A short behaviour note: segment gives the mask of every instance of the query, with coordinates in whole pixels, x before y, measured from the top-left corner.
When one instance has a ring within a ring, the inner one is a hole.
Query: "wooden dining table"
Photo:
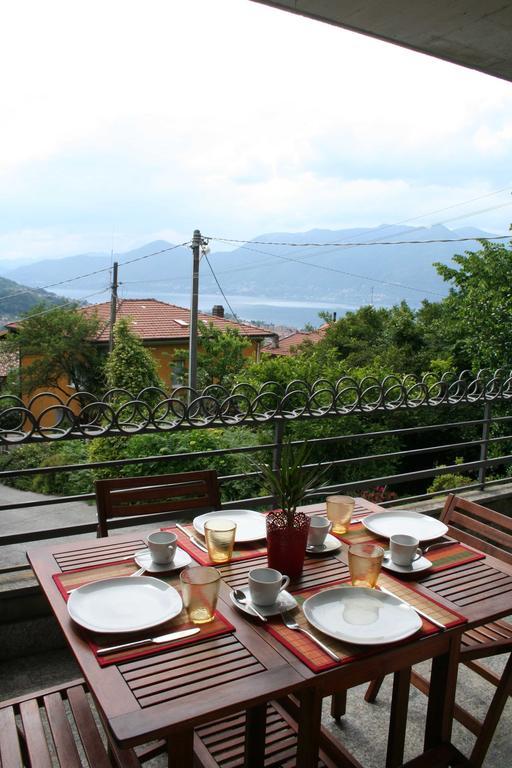
[[[222,749],[240,754],[240,763],[252,768],[264,765],[266,724],[269,716],[293,731],[294,764],[299,768],[361,766],[355,757],[321,725],[322,698],[331,694],[338,694],[386,673],[394,673],[386,764],[390,768],[403,765],[403,757],[411,665],[427,660],[433,660],[423,748],[424,753],[450,741],[457,673],[457,657],[461,631],[512,613],[512,568],[483,554],[469,563],[449,565],[440,572],[427,573],[413,583],[416,594],[462,616],[466,620],[446,629],[417,634],[398,643],[379,645],[342,663],[317,672],[258,620],[236,609],[229,596],[232,588],[246,586],[249,569],[267,564],[265,553],[218,567],[222,575],[218,608],[231,631],[164,651],[156,647],[150,655],[100,666],[86,630],[81,629],[70,619],[61,581],[118,562],[132,563],[131,555],[145,547],[145,532],[36,547],[27,553],[32,568],[73,653],[111,735],[120,747],[133,747],[157,739],[165,739],[169,765],[182,767],[222,765]],[[345,545],[337,552],[319,557],[307,557],[301,579],[292,586],[299,591],[336,585],[349,578]],[[358,498],[354,514],[359,517],[382,508]],[[217,734],[216,757],[212,757],[211,732],[220,733],[222,721],[228,722],[225,745]],[[303,507],[308,514],[325,514],[325,503]],[[280,737],[274,724],[274,743]]]

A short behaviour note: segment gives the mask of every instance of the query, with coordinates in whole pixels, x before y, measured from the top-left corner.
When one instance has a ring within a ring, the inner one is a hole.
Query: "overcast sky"
[[[2,112],[0,123],[0,260],[57,257],[90,251],[122,252],[159,238],[182,243],[198,228],[205,234],[244,239],[271,232],[377,225],[419,217],[415,225],[447,221],[449,227],[477,226],[499,234],[507,234],[512,212],[512,84],[330,26],[244,0],[95,0],[80,4],[67,0],[18,0],[0,5],[0,88]],[[483,198],[440,213],[429,213],[475,198]],[[509,190],[483,197],[506,186]]]

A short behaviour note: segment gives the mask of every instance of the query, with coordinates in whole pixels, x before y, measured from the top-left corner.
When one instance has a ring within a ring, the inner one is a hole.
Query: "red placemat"
[[[177,534],[179,547],[183,549],[202,565],[220,565],[211,561],[207,552],[204,552],[194,545],[186,535],[181,531],[173,526],[162,528],[162,529]],[[234,562],[266,556],[267,552],[266,542],[259,541],[237,546],[234,550],[230,562]],[[190,532],[199,541],[204,544],[204,539],[197,532],[192,524],[181,524],[183,528]]]
[[[279,616],[270,618],[263,627],[284,645],[314,672],[320,672],[378,652],[381,646],[368,646],[351,644],[334,639],[315,629],[306,619],[301,608],[307,598],[325,589],[325,585],[292,592],[298,603],[293,615],[299,626],[306,628],[340,657],[340,662],[335,662],[319,647],[303,633],[286,627]],[[461,614],[445,606],[433,599],[417,591],[412,585],[400,582],[386,574],[379,575],[379,584],[393,592],[394,595],[426,613],[444,624],[448,628],[465,622],[466,618]],[[422,627],[419,634],[426,636],[443,630],[420,616]],[[337,585],[331,583],[328,588],[333,588]]]
[[[99,635],[80,630],[87,634],[85,639],[94,653],[99,665],[103,667],[112,664],[131,660],[198,642],[208,638],[232,632],[235,628],[220,612],[216,611],[214,620],[206,625],[195,625],[190,621],[184,608],[180,614],[169,622],[144,632],[141,637],[140,633]],[[137,570],[137,565],[131,561],[124,561],[104,564],[52,575],[54,580],[63,598],[67,601],[70,591],[84,585],[98,580],[129,575]],[[100,647],[108,647],[144,638],[151,634],[156,636],[199,626],[199,633],[189,637],[165,643],[157,644],[149,643],[143,646],[98,657],[97,652]],[[179,576],[176,573],[158,577],[172,586],[180,592]]]
[[[439,572],[452,567],[482,559],[486,556],[458,542],[448,542],[445,546],[436,547],[424,555],[433,563],[428,573]],[[389,549],[389,544],[388,539],[380,537],[366,529],[362,523],[358,523],[351,526],[350,530],[344,534],[336,536],[341,540],[349,545],[357,543],[372,542],[380,545],[385,549]],[[411,573],[411,576],[420,577],[425,572],[421,572]]]

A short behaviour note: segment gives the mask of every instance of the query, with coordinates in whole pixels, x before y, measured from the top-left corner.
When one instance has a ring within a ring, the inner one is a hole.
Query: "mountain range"
[[[404,298],[412,306],[418,306],[424,297],[434,301],[447,294],[448,287],[436,272],[432,262],[449,263],[454,254],[479,248],[478,242],[428,242],[467,238],[493,238],[492,234],[473,228],[451,230],[444,226],[420,227],[397,225],[384,225],[379,227],[337,230],[316,229],[303,233],[272,233],[261,235],[228,251],[215,249],[220,247],[213,238],[210,242],[211,252],[202,260],[200,270],[200,294],[219,293],[210,265],[227,297],[257,297],[261,299],[337,305],[342,309],[372,302],[376,305],[389,306]],[[164,241],[155,241],[135,250],[114,256],[119,265],[120,295],[128,297],[152,297],[172,301],[172,295],[190,294],[192,259],[190,248],[181,246],[169,251],[172,245]],[[16,267],[0,261],[0,273],[11,280],[33,287],[47,287],[65,296],[82,297],[109,287],[111,255],[107,253],[87,253],[58,259],[48,259]],[[90,301],[105,300],[106,294]]]

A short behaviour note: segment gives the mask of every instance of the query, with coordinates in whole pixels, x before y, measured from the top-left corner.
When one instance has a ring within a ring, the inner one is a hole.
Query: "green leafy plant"
[[[272,494],[285,515],[288,527],[293,527],[296,510],[306,495],[307,491],[317,486],[329,467],[320,465],[306,466],[311,454],[311,449],[306,440],[299,446],[294,446],[288,441],[283,444],[280,460],[278,468],[274,470],[269,463],[261,462],[255,462],[256,467],[262,475],[266,487]]]

